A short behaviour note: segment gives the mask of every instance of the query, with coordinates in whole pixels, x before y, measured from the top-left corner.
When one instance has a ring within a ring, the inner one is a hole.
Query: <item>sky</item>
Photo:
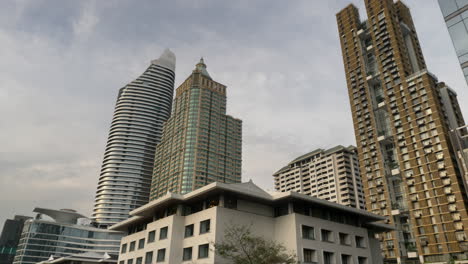
[[[227,113],[243,120],[243,160],[242,177],[244,181],[252,180],[261,187],[273,190],[272,174],[297,156],[319,148],[355,144],[351,116],[335,18],[335,14],[351,2],[358,6],[364,17],[363,0],[255,0],[222,1],[216,0],[196,0],[140,1],[122,0],[100,1],[24,0],[9,0],[0,2],[0,158],[0,224],[17,214],[32,215],[33,207],[72,208],[90,217],[99,173],[118,90],[141,74],[167,46],[177,55],[176,74],[176,87],[189,75],[202,55],[213,79],[228,86]],[[464,114],[468,117],[468,90],[436,0],[408,0],[429,70],[457,91]]]

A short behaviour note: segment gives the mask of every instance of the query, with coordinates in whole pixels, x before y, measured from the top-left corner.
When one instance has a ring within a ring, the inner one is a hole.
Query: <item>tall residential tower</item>
[[[337,146],[326,150],[322,149],[318,149],[303,155],[295,159],[275,173],[273,175],[275,183],[275,190],[283,192],[294,191],[336,203],[361,209],[365,209],[365,202],[358,162],[356,147],[352,146],[347,147],[341,146]]]
[[[184,194],[213,182],[237,183],[241,181],[241,169],[242,127],[241,120],[226,115],[226,86],[213,80],[208,73],[202,58],[191,75],[177,88],[172,115],[164,126],[161,143],[157,146],[151,190],[151,201],[169,192],[180,193]]]
[[[466,234],[468,227],[467,198],[465,185],[451,140],[449,118],[450,112],[441,97],[441,85],[435,76],[427,70],[410,11],[401,1],[383,0],[365,0],[368,20],[361,21],[356,7],[351,4],[337,14],[337,20],[354,126],[366,200],[367,209],[374,213],[388,217],[388,222],[395,226],[396,231],[380,236],[383,252],[387,263],[402,263],[439,262],[466,258],[468,247]]]
[[[145,204],[149,201],[150,188],[156,145],[160,142],[163,124],[170,116],[174,89],[175,67],[175,54],[166,49],[159,59],[153,60],[145,72],[139,77],[124,87],[120,89],[110,130],[98,185],[93,213],[93,220],[103,227],[117,223],[128,218],[130,211]]]

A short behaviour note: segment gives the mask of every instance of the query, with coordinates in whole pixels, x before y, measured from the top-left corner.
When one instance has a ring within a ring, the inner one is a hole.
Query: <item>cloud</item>
[[[180,84],[191,72],[199,57],[204,55],[211,77],[228,86],[228,114],[243,119],[243,180],[252,179],[262,187],[273,189],[272,173],[299,155],[318,148],[355,144],[349,104],[335,19],[335,13],[348,4],[345,0],[323,1],[298,0],[293,3],[282,1],[218,1],[214,0],[194,1],[110,1],[7,1],[0,4],[0,111],[3,115],[0,124],[0,223],[16,214],[30,214],[34,206],[57,208],[72,208],[90,216],[100,168],[118,89],[135,78],[144,71],[152,59],[157,58],[165,47],[173,48],[177,56],[176,85]],[[407,1],[411,8],[429,69],[458,92],[462,105],[468,105],[468,92],[436,1],[417,0]],[[361,9],[364,1],[353,0]]]
[[[78,38],[80,38],[88,36],[93,32],[99,21],[99,18],[96,13],[95,6],[92,2],[85,2],[84,6],[82,9],[81,15],[79,16],[77,20],[73,21],[73,29],[74,35]]]

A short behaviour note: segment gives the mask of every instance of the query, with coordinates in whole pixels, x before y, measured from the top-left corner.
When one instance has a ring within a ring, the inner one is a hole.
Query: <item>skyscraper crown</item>
[[[203,57],[201,57],[200,61],[196,64],[196,68],[195,68],[194,72],[198,72],[207,77],[210,79],[212,78],[210,76],[206,69],[207,67],[204,61]]]
[[[155,64],[171,70],[174,71],[175,71],[176,56],[175,55],[170,49],[165,49],[164,51],[158,59],[152,61],[152,64]]]

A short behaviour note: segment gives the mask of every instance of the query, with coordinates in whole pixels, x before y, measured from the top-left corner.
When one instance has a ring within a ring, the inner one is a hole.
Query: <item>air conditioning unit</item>
[[[461,215],[457,213],[458,214],[453,214],[452,217],[454,221],[460,221],[461,219]]]
[[[410,186],[413,186],[415,184],[415,180],[413,179],[409,179],[411,180],[407,180],[407,184]]]
[[[458,230],[463,230],[464,228],[463,224],[461,223],[456,223],[455,225],[455,229]]]
[[[417,195],[413,195],[410,197],[411,201],[418,201],[418,195],[416,194]]]
[[[415,217],[416,218],[421,218],[422,216],[422,212],[416,212],[414,213]]]
[[[428,241],[426,240],[421,240],[420,242],[421,246],[425,246],[428,245]]]
[[[457,210],[457,209],[456,205],[452,204],[449,206],[449,211],[452,212],[456,212]]]
[[[444,188],[445,195],[446,194],[451,194],[452,193],[452,189],[449,187],[448,187]]]
[[[452,203],[456,202],[456,197],[453,195],[449,196],[448,197],[448,202],[450,203]]]
[[[444,186],[450,186],[451,185],[451,181],[450,178],[447,178],[442,181]]]

